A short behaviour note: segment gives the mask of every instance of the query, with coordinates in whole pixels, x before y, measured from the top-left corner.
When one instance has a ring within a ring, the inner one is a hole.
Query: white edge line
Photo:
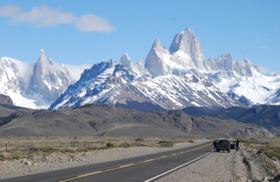
[[[207,153],[200,156],[188,162],[178,166],[172,169],[158,175],[149,179],[148,179],[143,182],[150,182],[161,177],[174,171],[185,166],[198,160],[208,155],[210,152],[207,152]]]

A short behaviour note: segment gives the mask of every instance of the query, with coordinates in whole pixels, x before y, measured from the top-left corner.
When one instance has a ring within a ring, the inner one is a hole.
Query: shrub
[[[142,138],[136,138],[135,141],[138,142],[143,142],[145,140]]]
[[[105,144],[106,148],[110,148],[114,147],[114,144],[113,144],[109,142],[107,144],[106,142],[106,146]]]
[[[164,141],[160,141],[157,143],[161,146],[159,147],[172,147],[174,144],[175,143],[171,141],[167,141],[163,140]]]
[[[5,159],[4,155],[2,154],[0,154],[0,161],[4,161]]]

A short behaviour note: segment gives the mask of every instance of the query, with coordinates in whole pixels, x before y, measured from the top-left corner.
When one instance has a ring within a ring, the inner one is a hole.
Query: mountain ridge
[[[111,82],[106,85],[117,89],[103,96],[96,94],[88,95],[83,98],[75,98],[70,95],[67,95],[67,91],[56,101],[52,105],[49,109],[56,109],[68,107],[79,107],[84,104],[89,104],[100,103],[112,105],[119,105],[129,109],[129,103],[134,103],[137,107],[145,103],[150,103],[166,110],[181,109],[188,106],[225,107],[248,107],[260,104],[280,104],[280,102],[272,95],[278,96],[277,91],[280,87],[280,74],[272,75],[263,74],[258,67],[246,59],[234,61],[230,54],[226,54],[214,59],[205,59],[199,41],[195,36],[192,30],[186,29],[175,35],[169,49],[164,48],[158,39],[155,40],[145,60],[145,68],[142,69],[140,76],[122,84],[120,87]],[[119,61],[115,61],[115,67],[121,67],[132,75],[135,75],[131,61],[127,53],[121,57]],[[73,85],[80,88],[80,93],[86,83],[77,82]],[[61,97],[71,98],[71,105]],[[82,105],[78,100],[84,100]],[[101,86],[96,88],[102,90]],[[69,86],[68,91],[72,89]],[[93,83],[87,83],[92,85]]]

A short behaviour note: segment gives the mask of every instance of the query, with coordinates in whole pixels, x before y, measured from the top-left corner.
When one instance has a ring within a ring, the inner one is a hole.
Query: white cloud
[[[85,32],[110,32],[115,30],[115,27],[107,20],[94,14],[85,14],[80,16],[67,12],[61,11],[45,5],[33,7],[30,11],[26,11],[22,10],[19,6],[13,5],[5,5],[0,7],[0,16],[8,18],[12,23],[27,23],[35,25],[41,27],[53,26],[65,24],[72,25],[80,31]]]
[[[76,23],[76,27],[81,31],[91,31],[104,32],[108,32],[113,30],[114,29],[107,20],[101,17],[99,17],[93,14],[87,14],[89,15],[84,15],[80,17],[78,21]]]
[[[20,13],[21,9],[17,6],[13,5],[3,5],[5,6],[0,6],[0,16],[8,17],[13,16],[16,14]]]

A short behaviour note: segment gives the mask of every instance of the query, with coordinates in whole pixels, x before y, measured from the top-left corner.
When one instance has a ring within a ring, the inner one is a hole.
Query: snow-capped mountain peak
[[[171,54],[172,54],[180,50],[190,56],[196,67],[196,68],[205,70],[204,59],[204,57],[203,52],[200,45],[199,41],[196,37],[191,29],[187,28],[185,30],[177,34],[176,35],[173,40],[170,46],[169,50]]]
[[[120,59],[120,63],[124,68],[125,69],[131,74],[134,75],[135,78],[139,78],[143,76],[144,75],[148,74],[148,73],[143,64],[141,61],[137,61],[134,65],[131,60],[131,59],[128,54],[129,53],[126,53],[122,55]]]
[[[177,34],[174,38],[168,51],[163,46],[162,47],[158,38],[154,43],[146,58],[145,65],[146,68],[152,75],[154,77],[161,75],[174,74],[184,74],[185,71],[193,68],[201,70],[207,70],[206,62],[205,62],[203,53],[198,40],[190,29],[185,29],[185,30]]]
[[[132,65],[131,60],[128,54],[129,53],[125,53],[122,57],[121,55],[120,62],[121,64],[129,70],[132,71]]]
[[[75,83],[84,69],[89,67],[89,65],[76,66],[72,66],[73,69],[69,69],[72,65],[65,65],[57,63],[49,59],[43,49],[41,49],[40,54],[36,63],[26,63],[12,58],[6,57],[0,58],[0,94],[6,95],[10,97],[15,105],[25,107],[36,109],[37,108],[48,108],[51,103],[58,98],[58,96],[64,92],[70,84]]]
[[[40,55],[38,59],[38,61],[43,62],[49,61],[48,60],[46,53],[44,49],[40,49]]]
[[[152,49],[161,49],[162,48],[161,43],[159,39],[156,39],[153,44],[152,47]]]
[[[121,64],[118,64],[112,60],[106,62],[102,62],[94,65],[83,73],[80,80],[68,88],[65,93],[60,96],[57,101],[53,103],[50,107],[50,109],[57,109],[61,107],[71,107],[75,106],[76,107],[91,103],[104,101],[105,102],[110,102],[104,98],[111,99],[118,94],[117,90],[128,83],[134,80],[134,76]]]
[[[173,63],[171,62],[170,61],[170,55],[168,50],[162,47],[159,40],[157,38],[153,44],[152,48],[150,50],[146,58],[145,65],[146,69],[155,77],[161,75],[163,75],[171,73],[171,70],[170,70],[168,65]]]

